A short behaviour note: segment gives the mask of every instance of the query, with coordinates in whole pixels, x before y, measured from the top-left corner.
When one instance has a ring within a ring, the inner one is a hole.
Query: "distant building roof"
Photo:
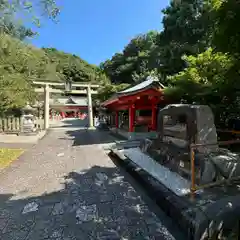
[[[81,106],[85,106],[89,105],[87,103],[87,98],[85,97],[61,97],[57,99],[50,99],[49,103],[51,104],[49,105],[74,105]]]

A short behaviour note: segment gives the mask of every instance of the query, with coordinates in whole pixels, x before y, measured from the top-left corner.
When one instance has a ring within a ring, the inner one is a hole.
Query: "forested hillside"
[[[25,105],[27,101],[34,101],[35,95],[33,90],[32,81],[40,81],[63,82],[67,80],[75,82],[95,82],[100,81],[100,79],[104,80],[104,77],[97,66],[90,65],[79,57],[59,51],[55,49],[39,49],[25,43],[20,40],[5,34],[1,34],[0,43],[0,76],[1,80],[0,83],[1,87],[0,96],[0,109],[2,112],[10,108],[20,107]]]
[[[99,67],[90,64],[85,61],[79,57],[78,56],[66,53],[63,52],[53,48],[45,48],[41,49],[43,50],[47,57],[48,57],[52,67],[54,68],[53,72],[57,75],[60,76],[60,81],[72,80],[72,81],[77,82],[90,82],[88,81],[94,82],[98,81],[98,80],[100,76],[100,71]],[[49,80],[51,80],[51,77],[49,77]]]
[[[151,31],[137,36],[124,48],[122,52],[116,54],[110,59],[101,64],[101,68],[106,74],[114,85],[124,83],[133,84],[143,81],[147,75],[158,76],[161,82],[166,85],[165,96],[176,102],[183,100],[190,102],[195,102],[211,105],[215,112],[217,118],[234,115],[239,115],[240,109],[239,99],[240,93],[240,79],[239,75],[240,63],[240,38],[239,29],[237,24],[240,19],[240,6],[237,0],[171,0],[169,6],[162,10],[163,14],[163,18],[162,22],[163,28],[161,32],[155,32]]]

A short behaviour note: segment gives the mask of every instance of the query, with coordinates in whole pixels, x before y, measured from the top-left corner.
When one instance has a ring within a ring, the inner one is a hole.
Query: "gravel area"
[[[44,239],[67,240],[80,240],[97,239],[101,240],[134,239],[176,239],[166,225],[164,218],[160,219],[152,212],[139,194],[121,171],[108,157],[103,150],[103,145],[113,142],[113,138],[106,132],[80,130],[67,128],[69,129],[56,129],[51,131],[37,144],[27,151],[14,163],[0,174],[0,240],[40,240]]]

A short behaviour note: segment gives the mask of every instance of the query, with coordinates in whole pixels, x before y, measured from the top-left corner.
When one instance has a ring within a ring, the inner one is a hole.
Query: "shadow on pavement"
[[[80,146],[98,144],[105,144],[112,143],[114,142],[116,138],[115,138],[109,134],[109,132],[98,130],[97,129],[93,130],[81,129],[77,129],[79,130],[70,130],[66,131],[66,133],[69,137],[69,139],[73,140],[73,146]],[[62,138],[65,140],[66,140],[66,138]]]
[[[88,124],[88,120],[87,118],[83,120],[76,118],[72,118],[70,119],[66,119],[62,120],[59,124],[54,125],[54,124],[50,127],[53,128],[60,128],[58,127],[65,128],[85,128]]]
[[[28,193],[28,189],[15,195],[0,195],[0,240],[38,240],[43,239],[72,240],[105,239],[103,240],[132,239],[182,239],[178,236],[173,237],[169,232],[170,229],[163,225],[165,220],[161,218],[162,224],[155,215],[150,212],[137,193],[119,172],[116,168],[109,168],[95,166],[87,170],[79,172],[71,172],[65,177],[62,189],[58,191],[35,197],[30,197],[31,193]]]

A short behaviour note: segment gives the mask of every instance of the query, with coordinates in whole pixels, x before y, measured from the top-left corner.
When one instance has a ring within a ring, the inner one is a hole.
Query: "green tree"
[[[38,28],[42,19],[47,17],[55,21],[60,11],[59,7],[57,6],[56,1],[52,0],[31,1],[23,0],[0,0],[0,34],[8,34],[14,37],[16,37],[22,40],[27,37],[31,37],[36,34],[32,29],[25,27],[25,23],[29,22],[34,23]]]
[[[169,6],[162,11],[164,15],[163,20],[163,31],[159,34],[158,39],[158,46],[157,50],[159,53],[159,61],[161,64],[160,68],[160,72],[166,76],[175,74],[182,70],[186,67],[186,63],[182,57],[184,55],[194,55],[199,53],[205,50],[209,45],[208,39],[209,29],[209,14],[208,7],[203,0],[181,0],[183,1],[172,0]]]
[[[209,4],[211,8],[212,19],[214,20],[213,24],[214,28],[213,35],[213,43],[217,50],[223,52],[227,52],[239,58],[240,52],[240,31],[238,25],[240,21],[240,6],[238,1],[234,0],[225,0],[227,1],[219,0],[210,0]]]
[[[110,84],[102,85],[99,90],[97,96],[95,97],[95,101],[103,102],[104,101],[108,99],[113,95],[116,93],[125,89],[130,86],[128,85],[130,84],[123,83],[121,84],[117,84],[119,85],[114,84]]]
[[[131,40],[129,44],[125,47],[122,53],[118,53],[114,55],[111,59],[101,64],[100,68],[103,70],[110,79],[112,83],[118,84],[122,83],[126,83],[130,84],[142,80],[142,76],[148,71],[154,70],[158,64],[156,59],[153,54],[156,47],[156,43],[158,32],[152,31],[146,34],[140,35]]]
[[[55,0],[32,1],[30,0],[29,1],[25,0],[1,0],[0,5],[0,11],[1,13],[0,17],[3,18],[10,16],[12,16],[18,19],[19,16],[17,16],[20,12],[21,16],[27,16],[36,23],[39,24],[39,22],[40,18],[36,16],[48,17],[52,19],[56,19],[60,11],[59,7],[57,5]]]
[[[13,19],[5,17],[6,18],[0,19],[0,34],[6,34],[10,35],[15,38],[22,40],[23,40],[28,37],[32,37],[36,34],[30,29],[25,27],[19,23],[15,22],[13,22]]]
[[[183,99],[190,103],[195,102],[202,104],[207,104],[212,107],[216,115],[216,119],[224,118],[228,115],[237,113],[240,110],[238,105],[237,96],[240,94],[234,90],[234,81],[228,77],[229,72],[234,64],[234,59],[228,54],[218,52],[214,53],[213,49],[209,48],[204,52],[195,56],[183,56],[188,66],[186,69],[173,76],[169,77],[169,81],[171,82],[171,86],[165,90],[165,96],[170,99],[178,102]]]
[[[13,38],[8,35],[1,35],[0,42],[0,112],[2,113],[6,112],[9,108],[13,108],[22,107],[28,102],[34,101],[34,97],[35,95],[32,88],[32,81],[38,78],[45,70],[48,60],[45,55],[41,50],[27,45],[23,43],[19,40]]]

